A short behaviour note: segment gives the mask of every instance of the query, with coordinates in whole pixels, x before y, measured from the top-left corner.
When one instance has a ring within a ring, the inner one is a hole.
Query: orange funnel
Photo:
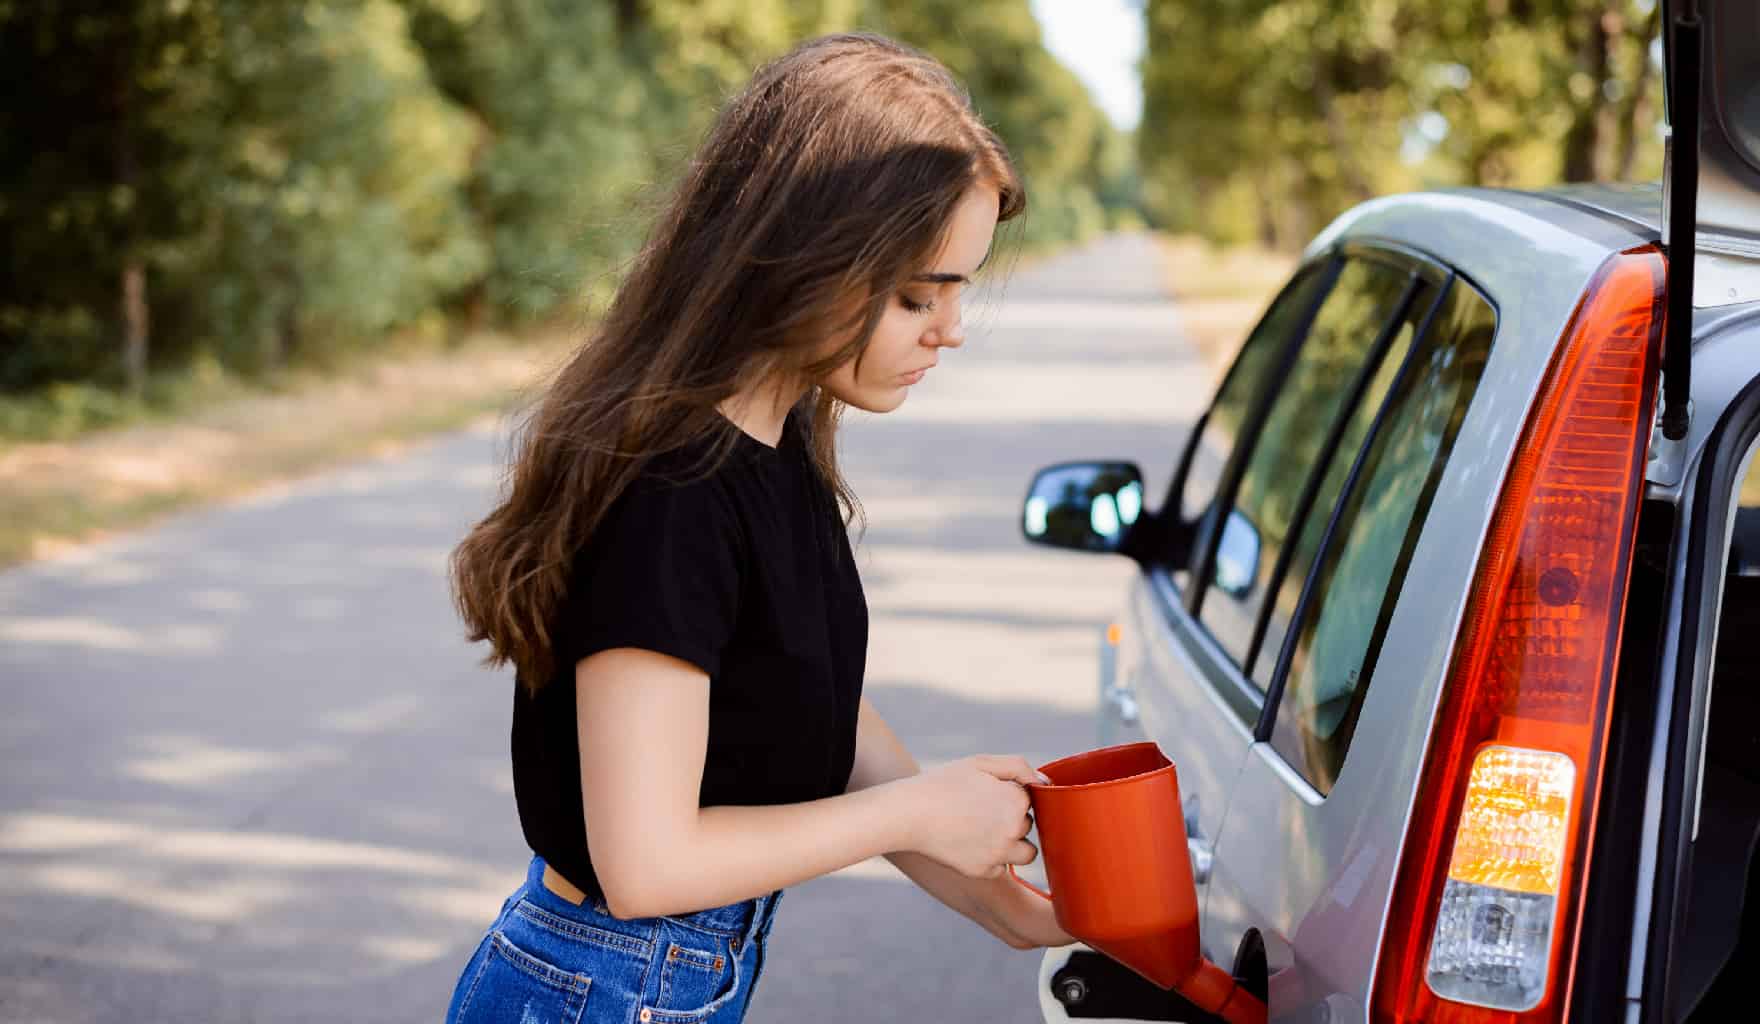
[[[1238,987],[1232,976],[1200,956],[1197,904],[1174,765],[1154,743],[1144,742],[1100,749],[1055,761],[1040,768],[1053,784],[1028,784],[1051,893],[1015,880],[1052,902],[1060,927],[1164,989],[1176,990],[1189,1001],[1235,1024],[1261,1024],[1267,1018],[1265,1004]]]

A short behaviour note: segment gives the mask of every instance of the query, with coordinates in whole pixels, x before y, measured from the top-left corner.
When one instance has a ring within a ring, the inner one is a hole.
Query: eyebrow
[[[942,284],[947,283],[969,283],[968,276],[954,273],[938,272],[932,272],[914,276],[911,280],[917,282]],[[987,252],[973,272],[975,273],[983,268],[990,258],[991,253]]]

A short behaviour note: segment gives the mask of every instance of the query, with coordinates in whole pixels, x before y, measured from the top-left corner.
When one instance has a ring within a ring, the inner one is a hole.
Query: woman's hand
[[[1002,876],[1007,865],[1027,865],[1037,857],[1037,849],[1024,838],[1032,827],[1025,783],[1046,781],[1022,758],[1013,756],[979,755],[956,761],[900,781],[900,785],[909,786],[918,810],[911,848],[971,878],[992,879]]]
[[[1004,878],[987,884],[979,898],[984,918],[979,921],[996,937],[1013,948],[1025,950],[1069,945],[1080,940],[1066,933],[1055,919],[1052,902],[1029,890],[1012,878]]]

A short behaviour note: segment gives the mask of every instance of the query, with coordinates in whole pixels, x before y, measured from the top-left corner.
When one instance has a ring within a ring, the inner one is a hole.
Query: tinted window
[[[1204,597],[1199,617],[1224,650],[1242,666],[1277,558],[1289,533],[1299,494],[1322,455],[1322,447],[1343,404],[1382,331],[1396,311],[1412,277],[1408,271],[1378,262],[1351,260],[1322,305],[1287,379],[1282,383],[1250,455],[1230,514],[1224,519],[1209,590]]]
[[[1326,282],[1325,266],[1308,268],[1286,286],[1247,339],[1217,393],[1194,448],[1180,500],[1182,521],[1190,523],[1202,516],[1216,495],[1221,474],[1256,397],[1263,391],[1292,335],[1300,330]]]
[[[1282,584],[1272,580],[1269,585],[1278,586],[1278,596],[1263,627],[1265,634],[1250,665],[1250,673],[1261,689],[1265,689],[1274,671],[1303,582],[1310,572],[1328,519],[1339,500],[1352,467],[1365,441],[1374,418],[1384,404],[1415,337],[1436,296],[1435,286],[1426,283],[1414,294],[1389,345],[1357,406],[1353,410],[1330,459],[1305,521],[1292,548]]]
[[[1488,356],[1496,319],[1488,303],[1468,286],[1454,285],[1427,334],[1421,338],[1389,394],[1387,409],[1338,512],[1338,526],[1322,552],[1312,596],[1303,612],[1272,736],[1273,746],[1323,792],[1329,791],[1343,763],[1386,630],[1423,522]],[[1292,572],[1285,578],[1279,602],[1294,607],[1304,578]],[[1303,531],[1325,531],[1327,517],[1316,513],[1303,525]],[[1277,652],[1267,646],[1264,657],[1274,658]],[[1338,459],[1353,457],[1341,448]]]

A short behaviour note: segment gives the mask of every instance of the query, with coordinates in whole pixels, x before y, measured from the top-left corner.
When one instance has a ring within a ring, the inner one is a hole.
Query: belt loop
[[[764,911],[765,897],[755,897],[753,901],[752,913],[741,937],[741,948],[749,947],[756,941]]]

